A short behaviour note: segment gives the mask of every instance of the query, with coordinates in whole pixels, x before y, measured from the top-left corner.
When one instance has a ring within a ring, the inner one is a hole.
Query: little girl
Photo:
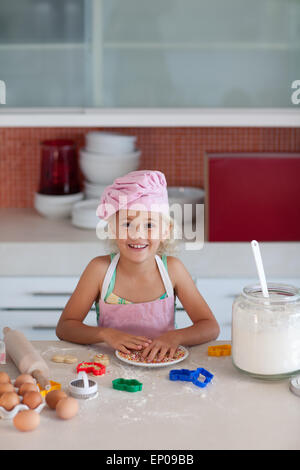
[[[56,333],[60,339],[82,344],[105,342],[115,349],[128,353],[132,350],[141,350],[144,358],[150,362],[156,357],[160,361],[166,356],[172,358],[179,345],[194,345],[204,343],[217,338],[219,334],[219,326],[210,309],[196,287],[190,275],[180,260],[176,257],[163,255],[163,249],[170,236],[170,224],[167,186],[164,174],[158,171],[133,171],[125,176],[116,179],[103,193],[97,213],[100,218],[108,221],[110,236],[114,238],[116,243],[116,252],[106,256],[99,256],[92,259],[84,271],[58,322]],[[175,329],[175,295],[178,297],[193,323],[189,328]],[[95,301],[99,326],[89,326],[82,323]]]

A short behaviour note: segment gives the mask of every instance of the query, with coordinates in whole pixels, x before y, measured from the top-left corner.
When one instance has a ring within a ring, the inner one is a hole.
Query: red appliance
[[[205,210],[206,241],[217,242],[248,242],[254,239],[261,241],[300,241],[300,153],[239,153],[221,154],[206,154],[205,159],[205,185],[206,189]]]
[[[72,194],[80,192],[79,168],[76,147],[74,141],[66,139],[56,139],[52,140],[46,140],[41,143],[41,159],[40,180],[39,193],[50,195],[63,195]]]

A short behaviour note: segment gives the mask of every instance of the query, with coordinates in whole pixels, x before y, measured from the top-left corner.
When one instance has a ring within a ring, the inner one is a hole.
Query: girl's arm
[[[193,323],[190,327],[174,330],[166,333],[155,340],[153,340],[151,345],[144,350],[143,355],[151,362],[158,352],[158,359],[161,360],[167,353],[172,358],[178,345],[195,345],[204,343],[216,339],[220,332],[219,326],[211,310],[199,292],[189,273],[181,261],[177,258],[168,256],[168,268],[171,280],[172,280],[176,294]]]
[[[102,283],[109,264],[109,259],[105,256],[93,258],[84,271],[72,295],[66,305],[63,311],[56,328],[56,334],[59,339],[80,344],[92,344],[105,341],[114,348],[126,353],[131,352],[126,348],[133,349],[140,349],[148,345],[152,342],[146,338],[126,334],[114,329],[85,325],[83,322],[90,310],[94,302],[99,296],[100,292],[99,287]]]
[[[83,322],[99,294],[99,285],[104,276],[108,263],[102,257],[98,257],[91,260],[85,269],[73,293],[67,303],[63,311],[56,328],[56,334],[59,339],[81,344],[91,344],[104,341],[103,334],[103,328],[96,327],[85,325]]]
[[[205,343],[209,341],[214,340],[218,337],[220,330],[219,326],[211,310],[197,288],[191,276],[183,264],[179,259],[172,257],[171,265],[175,274],[175,291],[185,310],[193,323],[193,325],[189,327],[177,330],[181,345],[192,345]]]

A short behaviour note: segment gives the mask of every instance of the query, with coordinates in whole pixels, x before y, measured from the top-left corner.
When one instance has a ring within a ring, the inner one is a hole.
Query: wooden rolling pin
[[[43,389],[48,390],[52,387],[49,381],[49,376],[50,374],[49,369],[46,363],[42,358],[39,353],[26,338],[22,332],[5,327],[3,328],[4,340],[6,346],[6,350],[9,355],[21,373],[31,374],[37,381]]]

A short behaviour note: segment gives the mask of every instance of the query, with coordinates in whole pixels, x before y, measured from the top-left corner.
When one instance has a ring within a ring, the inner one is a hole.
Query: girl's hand
[[[115,329],[109,328],[105,328],[102,334],[104,341],[115,349],[127,354],[131,352],[130,350],[140,350],[147,347],[151,344],[151,339],[141,336],[136,336],[125,333]]]
[[[150,362],[157,356],[158,361],[161,361],[167,354],[169,358],[173,358],[174,354],[180,343],[178,339],[178,335],[173,331],[164,334],[157,338],[152,340],[151,344],[144,349],[142,356]]]

